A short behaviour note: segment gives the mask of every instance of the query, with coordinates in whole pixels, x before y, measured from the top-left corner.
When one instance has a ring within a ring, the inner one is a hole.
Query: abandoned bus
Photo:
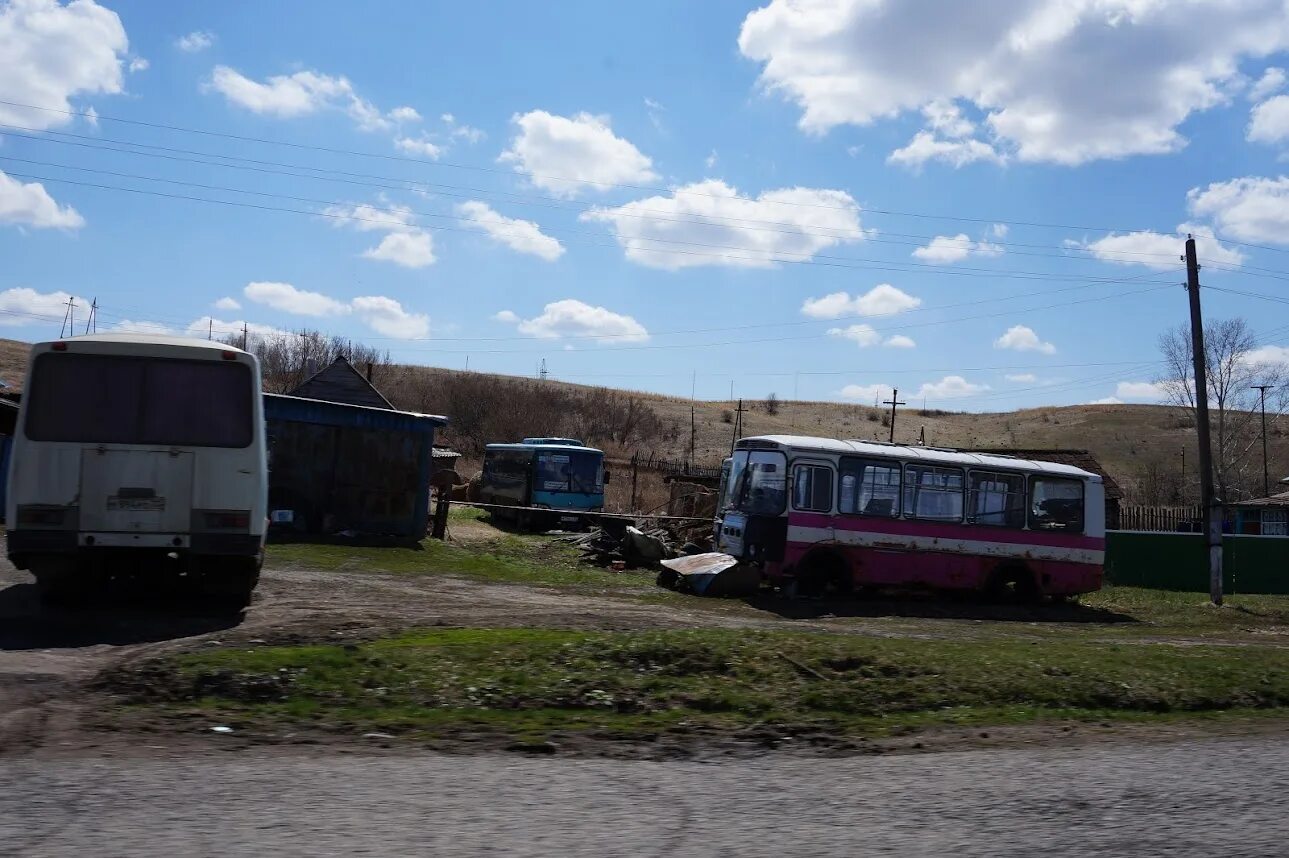
[[[191,577],[210,596],[246,603],[258,579],[266,527],[266,465],[260,373],[257,359],[242,350],[204,340],[116,334],[78,337],[34,345],[17,425],[10,467],[7,502],[9,557],[17,567],[30,570],[46,599],[82,596],[90,583],[113,577],[164,576],[167,571]]]
[[[1101,477],[1068,465],[932,448],[790,436],[760,436],[738,441],[718,509],[716,537],[720,550],[760,566],[764,579],[791,592],[811,595],[862,588],[907,587],[1011,593],[1021,599],[1060,598],[1100,589],[1104,554],[1104,495]]]
[[[583,521],[580,513],[602,511],[604,504],[604,485],[609,476],[603,469],[603,451],[585,446],[581,441],[565,438],[528,438],[517,444],[489,444],[485,449],[480,497],[483,503],[551,510],[551,513],[526,511],[493,510],[499,518],[512,518],[522,527],[573,524]]]

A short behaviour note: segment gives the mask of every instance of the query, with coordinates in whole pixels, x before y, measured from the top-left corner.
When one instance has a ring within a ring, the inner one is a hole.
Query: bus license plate
[[[135,498],[131,497],[108,496],[107,507],[109,511],[140,512],[160,512],[165,510],[165,498],[161,497]]]
[[[561,515],[559,519],[561,522],[574,523],[579,521],[581,517],[574,515]]]

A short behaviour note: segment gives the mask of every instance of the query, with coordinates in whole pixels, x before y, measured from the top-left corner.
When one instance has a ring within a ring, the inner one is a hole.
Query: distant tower
[[[539,379],[545,381],[548,377],[548,371],[545,357],[541,362],[538,375],[539,375]]]

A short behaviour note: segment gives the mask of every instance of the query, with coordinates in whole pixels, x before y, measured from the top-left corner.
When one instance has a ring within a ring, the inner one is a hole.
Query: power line
[[[513,192],[474,188],[321,168],[123,141],[105,140],[127,146],[199,155],[203,158],[189,158],[103,146],[104,139],[49,130],[43,136],[8,133],[13,137],[41,143],[54,143],[102,151],[317,181],[325,181],[385,190],[415,191],[428,187],[436,195],[471,200],[479,196],[503,197],[510,204],[539,207],[568,212],[579,211],[578,204],[541,195],[530,198]],[[655,222],[708,226],[714,224],[740,224],[739,229],[793,235],[804,235],[844,241],[855,238],[852,232],[840,227],[817,226],[810,228],[788,222],[705,214],[699,219],[674,217],[674,212],[659,209],[637,208],[630,213],[615,209],[614,216]],[[1172,260],[1173,254],[1139,251],[1107,251],[1076,244],[1048,245],[990,240],[990,247],[1044,249],[1057,253],[1039,253],[1026,250],[1010,250],[1011,255],[1047,258],[1076,258],[1070,254],[1088,254],[1088,258],[1132,263],[1131,257]],[[973,240],[947,236],[884,232],[877,234],[915,240],[899,241],[867,234],[857,241],[921,248],[923,242],[935,241],[970,250],[979,244]],[[156,181],[173,181],[150,176],[139,176],[7,156],[7,159],[18,162]],[[85,143],[59,139],[45,135],[66,136],[95,142]],[[381,183],[361,180],[345,176],[381,179]],[[25,128],[1,123],[0,128]],[[446,215],[424,215],[438,218]],[[926,263],[922,267],[938,264]]]
[[[435,167],[465,170],[497,175],[514,176],[514,171],[491,167],[442,161],[430,161],[404,156],[308,144],[131,119],[95,113],[96,120],[231,140],[279,146],[295,149],[413,164],[422,167]],[[893,216],[984,224],[1001,224],[1038,228],[1116,232],[1135,232],[1147,230],[1072,224],[1062,224],[991,217],[975,217],[864,207],[863,211]],[[725,200],[719,195],[642,185],[601,181],[554,175],[529,173],[530,178],[564,182],[612,189],[616,188],[677,196],[682,195]],[[84,118],[90,117],[86,112],[4,100],[0,100],[0,105]],[[850,211],[850,207],[782,200],[767,200],[769,204],[799,208]],[[1247,243],[1215,235],[1215,239],[1239,246],[1247,246],[1277,252],[1289,252],[1285,249]]]

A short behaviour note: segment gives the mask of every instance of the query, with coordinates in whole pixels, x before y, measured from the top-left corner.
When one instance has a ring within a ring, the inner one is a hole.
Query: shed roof
[[[1123,491],[1117,482],[1087,449],[1056,448],[1052,449],[1030,448],[984,448],[975,450],[975,452],[1016,457],[1024,459],[1034,459],[1070,465],[1101,476],[1106,499],[1123,499]]]
[[[338,356],[333,362],[291,391],[287,395],[311,399],[389,410],[395,410],[393,405],[343,356]]]
[[[1250,499],[1233,502],[1229,506],[1242,507],[1275,507],[1282,506],[1289,507],[1289,491],[1271,495],[1267,497]]]

